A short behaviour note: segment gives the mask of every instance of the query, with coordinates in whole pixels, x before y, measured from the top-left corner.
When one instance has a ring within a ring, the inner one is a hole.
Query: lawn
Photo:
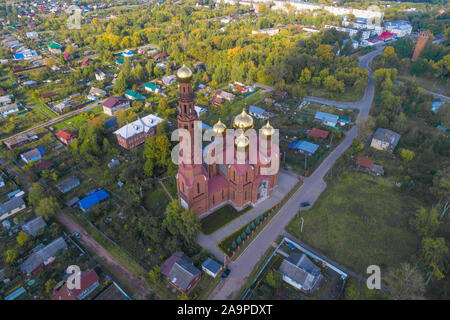
[[[201,231],[205,234],[209,235],[221,228],[227,224],[245,213],[253,207],[248,206],[240,211],[238,211],[231,205],[227,204],[208,216],[201,220]]]
[[[364,275],[369,265],[379,265],[383,271],[391,267],[396,267],[402,262],[413,261],[419,245],[419,238],[409,227],[409,219],[420,203],[417,199],[403,195],[395,189],[394,185],[386,179],[373,177],[358,173],[343,174],[335,181],[331,182],[311,210],[303,211],[304,224],[303,233],[299,234],[301,221],[298,214],[287,227],[287,231],[323,253],[325,255],[359,274]]]

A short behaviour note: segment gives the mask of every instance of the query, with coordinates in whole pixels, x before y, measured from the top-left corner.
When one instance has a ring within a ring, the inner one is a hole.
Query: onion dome
[[[223,134],[224,134],[227,128],[225,124],[221,122],[220,118],[219,121],[215,124],[214,125],[212,129],[214,133]]]
[[[269,121],[267,121],[266,125],[263,126],[260,130],[263,135],[268,136],[272,136],[275,132],[274,128],[270,125]]]
[[[246,113],[245,109],[245,107],[241,113],[242,114],[237,115],[234,120],[233,125],[234,128],[237,129],[241,129],[245,131],[246,129],[253,128],[253,122],[254,122],[252,117]]]
[[[192,78],[193,74],[192,72],[189,68],[184,65],[177,71],[177,78],[179,82],[190,82]]]
[[[241,135],[236,138],[235,141],[235,145],[239,148],[244,148],[248,146],[251,140],[242,133],[241,134]]]

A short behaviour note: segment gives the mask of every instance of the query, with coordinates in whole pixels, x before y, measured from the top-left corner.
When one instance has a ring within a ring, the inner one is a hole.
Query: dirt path
[[[140,292],[139,296],[132,298],[139,299],[145,299],[147,295],[153,291],[143,281],[139,279],[130,271],[126,268],[117,260],[104,248],[95,240],[77,223],[65,212],[61,212],[57,217],[57,221],[67,228],[70,233],[79,232],[82,238],[78,239],[80,243],[90,251],[95,257],[99,257],[103,260],[112,268],[116,271],[121,274]]]

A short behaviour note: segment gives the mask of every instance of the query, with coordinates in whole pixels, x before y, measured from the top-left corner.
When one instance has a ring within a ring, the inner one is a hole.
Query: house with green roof
[[[58,54],[62,53],[61,52],[62,46],[59,44],[55,42],[52,42],[47,45],[48,49],[51,53]]]
[[[161,91],[157,84],[155,83],[147,82],[145,85],[145,90],[149,92],[155,93],[159,93]]]
[[[145,100],[146,98],[146,97],[134,91],[127,89],[125,92],[124,96],[128,99],[131,100]]]

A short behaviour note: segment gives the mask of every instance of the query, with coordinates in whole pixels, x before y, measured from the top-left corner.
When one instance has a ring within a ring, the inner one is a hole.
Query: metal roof
[[[110,196],[107,192],[102,189],[99,190],[84,198],[79,201],[78,200],[78,204],[82,210],[86,210],[92,206],[109,197]]]
[[[164,120],[155,114],[151,114],[146,116],[142,118],[139,118],[133,122],[122,127],[114,132],[114,134],[119,135],[123,138],[127,139],[136,135],[143,132],[148,132],[148,130],[156,126]]]

